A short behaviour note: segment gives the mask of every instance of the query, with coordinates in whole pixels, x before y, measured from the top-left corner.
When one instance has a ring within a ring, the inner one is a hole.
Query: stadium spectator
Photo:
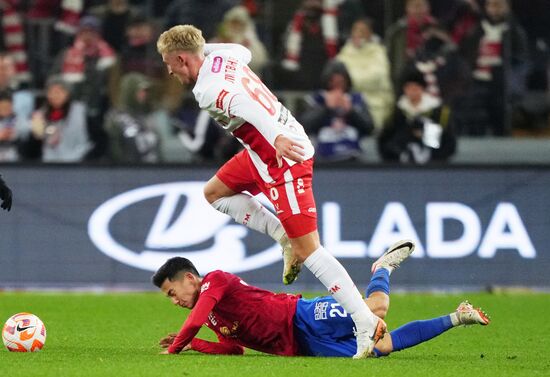
[[[135,8],[130,6],[128,0],[108,0],[105,4],[89,9],[87,12],[99,18],[101,22],[101,34],[104,40],[118,53],[120,53],[125,45],[126,41],[125,37],[126,29],[131,18],[137,11]]]
[[[39,147],[42,162],[77,162],[82,161],[90,146],[86,129],[86,109],[84,104],[72,98],[71,87],[62,77],[54,76],[48,79],[46,86],[46,102],[43,107],[34,112],[31,121],[31,132],[27,141],[27,148]]]
[[[509,6],[508,0],[487,0],[485,4],[485,15],[480,24],[462,44],[462,52],[469,63],[472,70],[473,85],[470,92],[460,112],[469,116],[461,121],[461,134],[484,135],[491,133],[497,136],[504,136],[510,134],[510,116],[509,111],[510,103],[515,101],[523,95],[525,83],[525,74],[527,66],[527,45],[525,33],[522,28],[514,19]]]
[[[10,211],[11,210],[12,202],[12,193],[11,189],[10,189],[2,178],[1,174],[0,177],[0,200],[2,200],[0,207],[4,210]]]
[[[355,159],[362,153],[360,145],[361,138],[369,135],[373,131],[374,125],[367,105],[363,99],[361,93],[352,91],[352,82],[349,74],[344,64],[338,61],[331,61],[326,66],[321,79],[324,90],[316,92],[305,99],[309,107],[299,118],[307,133],[316,137],[316,150],[321,158],[330,161],[337,161]]]
[[[390,65],[385,47],[380,43],[380,39],[377,35],[373,34],[371,19],[360,19],[353,24],[350,37],[337,56],[336,59],[344,63],[350,74],[353,85],[353,89],[362,93],[364,99],[367,103],[375,125],[376,129],[380,130],[390,113],[394,103],[394,98],[393,89],[390,77]]]
[[[55,29],[70,35],[74,35],[78,30],[79,21],[85,5],[85,1],[79,0],[34,0],[28,11],[27,16],[32,19],[55,19]]]
[[[195,25],[203,31],[204,37],[208,40],[214,37],[218,26],[222,20],[225,13],[234,6],[239,5],[240,1],[234,0],[211,0],[207,1],[201,0],[173,0],[167,8],[165,14],[166,19],[164,25],[166,29],[176,25],[185,24],[190,24]]]
[[[389,59],[391,66],[391,76],[395,87],[398,87],[400,77],[405,68],[414,57],[417,49],[423,44],[422,30],[426,25],[436,23],[435,19],[430,15],[430,8],[428,0],[407,0],[405,6],[406,15],[390,26],[386,32],[385,44],[388,52]]]
[[[266,49],[263,44],[259,39],[253,21],[250,16],[247,9],[243,6],[237,6],[226,12],[220,25],[219,25],[216,37],[211,40],[212,43],[238,43],[248,48],[252,53],[252,59],[249,66],[255,73],[261,76],[264,68],[268,60],[268,54]]]
[[[266,353],[288,356],[314,356],[351,357],[355,351],[354,325],[349,315],[331,296],[303,299],[300,295],[278,294],[248,285],[236,275],[217,270],[200,277],[194,265],[188,259],[177,257],[168,260],[152,277],[152,281],[174,304],[192,310],[178,334],[171,334],[161,339],[159,343],[165,349],[164,354],[176,354],[183,351],[192,350],[210,354],[244,354],[244,347]],[[371,357],[379,357],[417,345],[433,338],[456,326],[465,325],[488,325],[490,321],[484,312],[465,301],[451,314],[427,320],[411,322],[392,331],[377,342]],[[390,274],[414,249],[411,242],[401,241],[387,252],[373,264],[373,274],[366,290],[366,304],[379,316],[383,318],[387,315],[390,303]],[[204,324],[218,336],[218,342],[206,341],[195,337]]]
[[[11,55],[14,62],[14,79],[21,83],[29,84],[32,78],[29,67],[25,40],[26,38],[24,27],[24,22],[19,9],[20,6],[19,1],[13,0],[0,1],[0,46],[4,49]]]
[[[171,80],[162,62],[158,57],[156,50],[156,40],[158,36],[157,26],[154,20],[146,17],[144,13],[137,12],[128,20],[125,32],[125,43],[119,56],[118,63],[113,70],[114,73],[111,80],[116,83],[120,83],[120,77],[125,74],[131,72],[138,72],[148,77],[151,81],[150,93],[164,109],[172,110],[178,107],[182,96],[182,88]],[[116,84],[110,89],[110,96],[114,105],[116,105],[119,98],[120,85]]]
[[[243,46],[235,44],[206,44],[200,30],[190,25],[179,25],[162,33],[157,43],[158,50],[170,73],[183,84],[194,84],[193,93],[201,109],[207,110],[214,119],[241,142],[245,148],[222,166],[207,183],[204,189],[205,198],[216,210],[229,215],[239,223],[268,235],[280,244],[283,250],[284,267],[283,282],[289,284],[295,280],[303,264],[318,278],[352,317],[357,327],[357,347],[356,358],[366,358],[386,323],[371,313],[344,267],[321,245],[317,228],[317,212],[311,184],[313,171],[313,159],[314,149],[302,126],[269,90],[247,65],[251,58],[251,52]],[[265,208],[252,195],[266,193],[277,210],[277,217]]]
[[[0,91],[5,91],[7,90],[11,91],[13,98],[13,109],[16,116],[22,119],[29,119],[34,109],[34,96],[30,89],[23,89],[17,79],[15,63],[10,54],[4,52],[0,52]]]
[[[431,95],[442,100],[445,104],[452,104],[457,97],[464,94],[468,85],[470,72],[463,58],[459,55],[458,48],[447,31],[443,27],[438,24],[429,24],[424,27],[422,31],[423,43],[417,50],[415,55],[406,70],[415,69],[422,73],[427,84],[426,90]]]
[[[197,105],[194,98],[187,96],[184,100],[181,107],[175,111],[172,120],[179,141],[186,151],[193,153],[190,157],[194,161],[214,161],[225,162],[242,149],[241,145],[236,139],[219,127],[209,115],[207,111],[201,110]]]
[[[402,87],[404,94],[399,98],[391,120],[381,133],[378,141],[380,154],[384,160],[408,163],[422,164],[435,160],[444,160],[448,158],[456,151],[456,138],[450,120],[450,111],[448,106],[442,105],[441,100],[429,94],[426,90],[426,83],[421,72],[414,70],[405,74]]]
[[[110,86],[112,85],[113,73],[112,69],[116,62],[115,52],[101,36],[101,27],[99,19],[93,16],[86,16],[80,19],[79,28],[72,46],[62,53],[52,72],[61,74],[64,80],[72,84],[74,89],[73,98],[84,103],[86,111],[86,121],[89,137],[92,143],[93,147],[85,157],[89,160],[101,159],[106,153],[108,146],[107,136],[104,129],[104,116],[110,104],[109,93]]]
[[[109,112],[106,117],[105,127],[109,136],[110,152],[110,158],[115,162],[133,162],[154,163],[160,161],[160,144],[158,129],[162,127],[163,123],[167,126],[168,118],[160,112],[155,111],[153,100],[150,92],[151,82],[142,74],[135,72],[124,75],[121,81],[120,97],[118,106]]]
[[[138,13],[133,16],[128,20],[126,28],[124,32],[125,37],[124,44],[120,54],[120,65],[122,73],[136,72],[140,73],[156,80],[162,80],[167,78],[167,73],[162,61],[159,61],[156,49],[156,40],[158,34],[155,26],[153,20],[147,18],[144,14]]]
[[[448,16],[441,20],[443,24],[449,32],[452,39],[455,44],[459,45],[465,37],[467,37],[479,24],[481,17],[482,10],[478,0],[455,0],[452,6],[449,7],[448,1],[447,0],[441,1],[442,5],[448,8],[449,12]]]
[[[0,91],[0,162],[14,162],[19,160],[18,145],[21,138],[26,136],[29,130],[28,125],[29,125],[28,118],[22,117],[17,115],[14,110],[14,106],[12,94],[9,90]]]
[[[337,6],[335,2],[318,0],[304,0],[294,15],[289,27],[285,43],[284,57],[281,69],[277,69],[275,81],[283,88],[290,89],[310,90],[319,88],[319,81],[324,65],[338,53],[338,39]]]
[[[29,64],[33,77],[33,86],[36,88],[43,88],[46,80],[51,73],[52,66],[55,64],[55,58],[65,49],[69,46],[78,30],[79,22],[85,6],[85,1],[81,0],[35,0],[31,1],[20,1],[21,4],[28,3],[28,9],[26,15],[26,32],[28,36],[27,50],[29,57]]]

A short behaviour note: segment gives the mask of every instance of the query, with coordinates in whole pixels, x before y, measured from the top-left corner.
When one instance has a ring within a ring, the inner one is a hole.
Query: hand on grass
[[[159,341],[159,345],[163,348],[168,348],[174,341],[177,335],[176,333],[172,333],[163,338]]]

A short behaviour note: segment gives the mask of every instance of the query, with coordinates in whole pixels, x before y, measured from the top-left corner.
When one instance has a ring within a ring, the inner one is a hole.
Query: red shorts
[[[272,184],[265,183],[254,166],[247,151],[242,150],[220,168],[216,175],[222,182],[235,192],[249,191],[253,196],[263,192],[274,206],[277,214],[287,234],[291,238],[300,237],[317,230],[317,213],[312,188],[312,181],[313,159],[308,160],[300,164],[295,164],[286,171],[282,177]]]

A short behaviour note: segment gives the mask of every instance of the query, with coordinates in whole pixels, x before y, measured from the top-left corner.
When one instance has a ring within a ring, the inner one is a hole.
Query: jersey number
[[[329,316],[332,317],[337,317],[335,316],[343,317],[347,317],[347,312],[338,304],[332,303],[331,305],[331,309],[329,312]]]
[[[275,115],[276,111],[276,106],[277,99],[263,83],[253,71],[247,66],[243,66],[243,69],[246,75],[246,76],[241,79],[243,86],[249,95],[263,107],[271,116]]]

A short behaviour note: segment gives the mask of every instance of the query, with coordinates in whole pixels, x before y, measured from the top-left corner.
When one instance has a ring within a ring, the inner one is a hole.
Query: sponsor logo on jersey
[[[334,294],[338,292],[339,290],[340,292],[341,287],[339,285],[335,285],[331,287],[330,286],[329,292],[332,294]]]
[[[213,326],[217,326],[218,323],[216,318],[214,314],[211,311],[208,316],[208,319]]]
[[[200,292],[202,293],[207,290],[209,289],[210,283],[211,282],[208,282],[204,283],[201,287],[201,288]]]
[[[278,123],[283,125],[287,125],[286,124],[289,118],[289,111],[285,106],[281,105],[280,108],[280,114],[278,119]]]
[[[219,93],[216,100],[216,108],[221,109],[219,110],[224,110],[223,103],[223,102],[225,98],[229,92],[223,89],[219,92]]]
[[[219,56],[215,56],[217,57],[214,57],[212,65],[211,70],[213,73],[217,73],[221,71],[222,61],[223,63],[223,58]]]
[[[234,321],[232,326],[233,327],[229,328],[226,326],[221,326],[219,330],[221,334],[227,337],[236,337],[236,333],[238,329],[239,325],[239,323],[238,321]]]

